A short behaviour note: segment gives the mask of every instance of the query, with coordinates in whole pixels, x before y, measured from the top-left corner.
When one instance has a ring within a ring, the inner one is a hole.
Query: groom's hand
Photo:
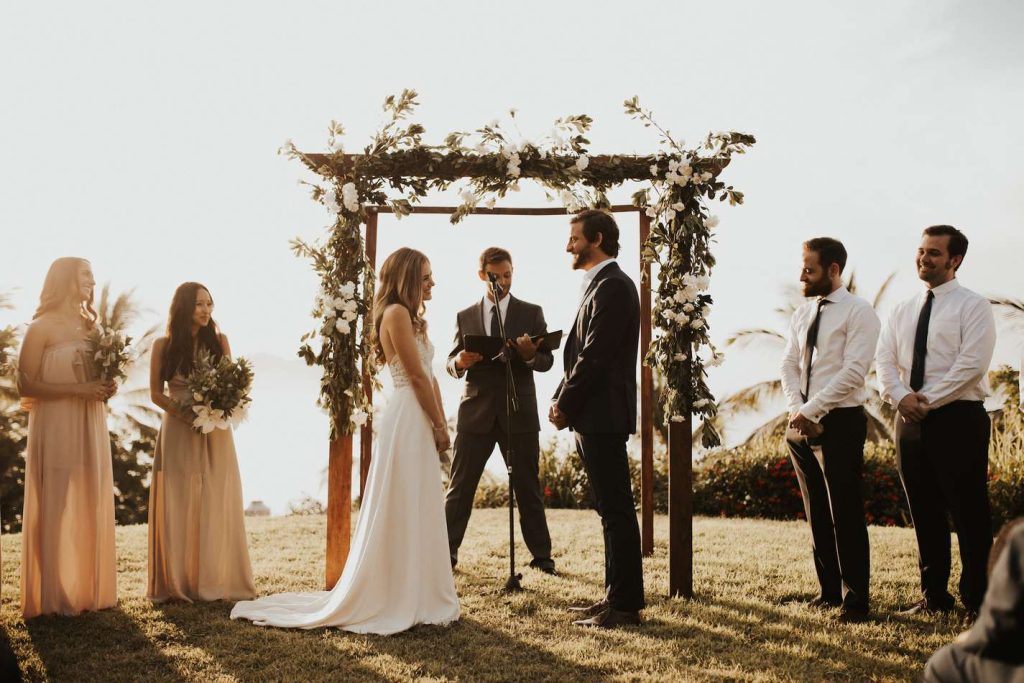
[[[549,421],[559,430],[565,429],[568,425],[568,417],[558,408],[557,403],[553,402],[550,407],[549,412]]]

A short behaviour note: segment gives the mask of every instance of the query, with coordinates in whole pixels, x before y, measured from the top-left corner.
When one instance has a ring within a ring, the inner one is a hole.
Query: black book
[[[498,337],[486,335],[463,335],[463,345],[465,350],[480,354],[486,359],[492,359],[501,353],[503,345],[502,340]],[[558,349],[561,343],[562,331],[558,330],[540,335],[531,336],[531,340],[535,343],[542,339],[539,349],[551,351]]]

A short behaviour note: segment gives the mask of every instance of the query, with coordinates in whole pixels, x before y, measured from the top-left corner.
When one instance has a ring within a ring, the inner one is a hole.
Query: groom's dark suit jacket
[[[503,366],[500,362],[484,360],[461,372],[455,368],[455,357],[464,349],[463,340],[465,335],[488,335],[490,320],[484,321],[484,308],[482,299],[458,313],[454,346],[448,357],[447,370],[451,376],[459,379],[465,376],[467,380],[459,406],[457,428],[459,432],[486,434],[491,431],[496,418],[505,433],[539,432],[539,424],[534,371],[545,372],[553,366],[552,352],[539,349],[531,368],[513,351],[512,369],[519,402],[519,413],[513,417],[512,430],[507,428],[505,374]],[[533,336],[547,333],[547,328],[541,307],[510,296],[504,323],[506,337],[515,338],[525,334]]]
[[[637,396],[636,373],[639,339],[639,298],[634,282],[613,262],[599,271],[582,299],[575,322],[564,345],[564,377],[553,397],[559,408],[567,416],[570,428],[578,433],[591,434],[631,434],[635,432],[637,415]]]

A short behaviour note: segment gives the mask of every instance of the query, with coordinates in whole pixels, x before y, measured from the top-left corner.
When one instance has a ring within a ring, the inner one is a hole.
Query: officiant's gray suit
[[[475,493],[487,461],[497,444],[506,459],[507,437],[510,433],[515,457],[513,464],[513,485],[518,506],[523,537],[537,564],[550,564],[551,543],[543,505],[544,501],[538,478],[539,452],[539,421],[534,372],[546,372],[553,366],[553,354],[540,348],[531,363],[524,362],[516,351],[512,350],[511,366],[519,401],[519,411],[513,415],[511,425],[506,414],[506,378],[503,362],[484,359],[466,370],[456,369],[455,359],[463,349],[465,335],[490,335],[492,322],[484,319],[486,309],[482,299],[458,313],[453,348],[448,357],[447,370],[453,377],[466,380],[459,407],[450,483],[445,503],[450,552],[454,565],[471,515]],[[504,322],[506,338],[515,338],[525,334],[533,336],[547,333],[542,307],[515,298],[510,295]]]

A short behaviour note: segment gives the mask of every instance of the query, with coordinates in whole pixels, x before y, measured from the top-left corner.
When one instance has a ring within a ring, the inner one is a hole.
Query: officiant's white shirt
[[[932,409],[957,400],[982,401],[988,394],[987,374],[994,350],[996,335],[994,316],[989,301],[984,297],[964,287],[955,279],[931,289],[934,294],[929,322],[922,391]],[[895,406],[912,391],[909,384],[918,319],[927,295],[927,289],[914,297],[899,304],[892,312],[880,336],[876,356],[879,389],[884,399]]]
[[[798,411],[806,418],[817,423],[832,409],[863,405],[867,398],[866,379],[873,358],[881,324],[871,305],[842,286],[823,298],[827,303],[822,307],[816,346],[811,363],[811,378],[807,402],[802,399],[802,392],[807,382],[807,334],[817,313],[820,298],[814,297],[799,307],[792,316],[788,339],[781,366],[782,384],[791,413]]]

